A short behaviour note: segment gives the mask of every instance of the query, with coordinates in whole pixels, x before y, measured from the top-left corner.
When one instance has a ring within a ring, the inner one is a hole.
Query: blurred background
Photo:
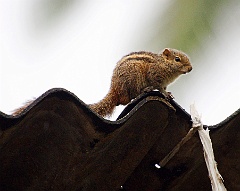
[[[209,125],[215,124],[220,122],[230,115],[240,107],[240,63],[239,59],[240,53],[240,1],[236,0],[204,0],[200,1],[186,0],[153,0],[131,1],[123,0],[119,1],[55,0],[0,0],[0,111],[9,114],[16,108],[20,107],[25,101],[39,96],[49,89],[57,87],[65,88],[73,93],[86,103],[94,103],[103,98],[109,90],[112,72],[117,62],[123,56],[131,52],[143,50],[150,51],[157,53],[166,47],[176,48],[183,51],[190,56],[194,71],[186,75],[181,76],[176,82],[168,87],[177,101],[188,113],[190,104],[195,103],[199,113],[201,113],[203,123]],[[115,120],[124,107],[119,105],[110,120]]]

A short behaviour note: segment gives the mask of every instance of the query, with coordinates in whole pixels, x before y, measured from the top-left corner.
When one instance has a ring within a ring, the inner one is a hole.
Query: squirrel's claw
[[[145,88],[144,87],[143,92],[146,93],[150,92],[154,90],[154,87],[153,86],[149,86]]]
[[[170,100],[174,99],[174,97],[171,92],[166,92],[166,94],[164,94],[166,100],[170,101]]]

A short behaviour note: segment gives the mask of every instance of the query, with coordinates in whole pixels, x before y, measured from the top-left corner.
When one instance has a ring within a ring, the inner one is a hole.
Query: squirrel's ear
[[[163,52],[163,55],[167,57],[169,57],[171,55],[171,51],[167,48],[165,48]]]

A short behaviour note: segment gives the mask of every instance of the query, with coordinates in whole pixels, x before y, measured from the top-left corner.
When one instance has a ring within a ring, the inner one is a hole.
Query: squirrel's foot
[[[171,92],[166,92],[164,95],[166,100],[170,101],[170,100],[174,99],[174,97]]]
[[[154,90],[154,87],[153,86],[149,86],[145,88],[144,87],[143,92],[146,93],[150,92]]]

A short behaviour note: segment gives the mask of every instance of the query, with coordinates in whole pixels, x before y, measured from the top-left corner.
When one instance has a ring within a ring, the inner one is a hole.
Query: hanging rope
[[[209,174],[209,177],[211,181],[212,190],[215,191],[225,191],[227,190],[224,185],[223,183],[223,179],[219,172],[217,168],[217,164],[215,160],[213,151],[212,144],[209,134],[209,130],[204,130],[203,127],[200,117],[197,111],[196,110],[194,105],[190,105],[190,110],[192,121],[193,122],[192,127],[187,134],[172,150],[169,154],[162,159],[159,163],[159,164],[154,165],[158,168],[164,167],[175,155],[186,142],[192,138],[196,131],[198,131],[201,142],[203,146],[205,160]]]

